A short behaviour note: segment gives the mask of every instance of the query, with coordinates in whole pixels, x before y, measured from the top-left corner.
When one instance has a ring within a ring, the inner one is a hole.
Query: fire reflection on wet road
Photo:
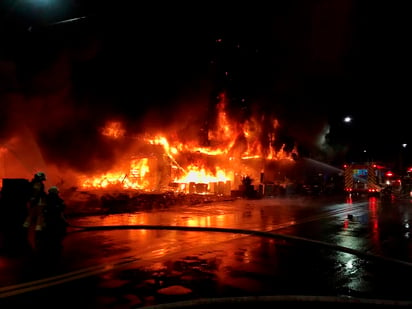
[[[366,202],[355,204],[340,203],[334,205],[325,211],[315,200],[301,199],[271,199],[254,201],[244,200],[215,204],[196,206],[185,206],[166,210],[128,214],[119,214],[103,216],[95,216],[71,220],[72,224],[80,226],[111,225],[158,225],[236,228],[265,231],[278,231],[297,224],[301,224],[338,216],[342,218],[346,217],[348,213],[364,212]],[[64,243],[66,255],[71,257],[70,264],[75,267],[88,266],[82,264],[101,262],[103,257],[112,258],[127,255],[136,256],[144,256],[148,258],[158,258],[176,252],[180,252],[187,249],[212,245],[245,236],[237,234],[187,232],[186,231],[144,230],[130,230],[76,233],[67,238]]]
[[[384,254],[389,258],[399,258],[401,262],[390,266],[373,263],[362,257],[317,246],[303,246],[286,240],[265,238],[232,233],[202,232],[192,232],[176,230],[155,230],[151,229],[90,231],[72,230],[64,241],[64,248],[58,268],[58,273],[68,273],[84,269],[87,276],[89,267],[103,265],[100,275],[90,270],[90,278],[97,278],[92,282],[99,292],[98,304],[113,304],[124,298],[124,293],[134,294],[134,304],[150,304],[154,295],[159,296],[158,290],[167,286],[184,285],[201,296],[249,294],[260,294],[299,293],[361,295],[366,292],[383,297],[393,295],[398,297],[404,293],[398,277],[411,275],[410,256],[401,248],[410,242],[406,239],[401,243],[392,235],[411,213],[406,205],[386,205],[376,200],[344,201],[337,199],[323,199],[301,198],[295,199],[238,200],[234,202],[180,207],[128,214],[84,217],[69,220],[74,226],[158,225],[163,226],[185,226],[217,228],[233,228],[249,230],[269,231],[316,240],[373,254]],[[115,265],[126,260],[134,260],[122,270]],[[18,283],[28,279],[23,275],[12,278]],[[120,294],[112,295],[112,299],[107,299],[107,294],[120,290]],[[394,223],[398,218],[397,212],[403,212],[399,224]],[[388,280],[397,280],[396,284],[387,287]],[[132,291],[126,289],[131,285],[138,288]],[[87,284],[80,283],[85,289]]]

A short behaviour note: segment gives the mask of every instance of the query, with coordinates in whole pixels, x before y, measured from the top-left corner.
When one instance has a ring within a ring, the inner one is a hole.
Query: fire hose
[[[77,232],[86,231],[128,230],[138,230],[142,229],[151,230],[165,230],[188,231],[228,233],[242,234],[246,235],[291,241],[301,243],[314,245],[355,255],[363,258],[399,264],[404,266],[411,267],[412,263],[356,250],[350,248],[316,240],[301,237],[262,231],[233,228],[203,227],[185,226],[149,225],[120,225],[98,226],[83,226],[73,225],[67,222],[68,226],[77,229]],[[384,305],[393,307],[398,306],[412,306],[412,301],[387,300],[379,299],[368,299],[352,297],[338,296],[318,296],[296,295],[277,295],[273,296],[257,296],[212,298],[191,300],[155,305],[146,307],[152,309],[159,309],[192,307],[210,305],[238,304],[243,303],[258,304],[271,303],[275,302],[280,303],[284,302],[289,303],[320,303],[364,305]]]
[[[82,231],[96,231],[119,230],[138,230],[142,229],[151,230],[164,230],[187,231],[229,233],[239,234],[276,239],[281,239],[306,244],[311,244],[351,254],[359,257],[373,260],[382,261],[398,264],[409,267],[412,267],[412,263],[379,255],[368,253],[342,246],[321,241],[300,237],[263,231],[234,228],[205,227],[193,226],[180,226],[158,225],[116,225],[94,226],[83,226],[73,225],[68,221],[66,220],[68,227],[77,229],[77,232]]]
[[[210,305],[240,304],[241,303],[260,304],[277,302],[278,304],[282,303],[317,303],[367,305],[384,305],[393,307],[398,306],[412,306],[412,301],[387,300],[383,299],[370,299],[341,296],[323,296],[289,295],[276,295],[273,296],[223,297],[191,300],[155,305],[146,308],[158,309],[192,307]],[[399,264],[406,266],[412,266],[412,263],[371,254],[359,251],[349,248],[315,240],[263,231],[232,228],[202,227],[180,226],[152,225],[120,225],[98,226],[84,226],[74,225],[66,220],[67,226],[76,229],[72,232],[99,231],[140,229],[157,230],[172,230],[227,233],[243,234],[247,235],[292,241],[320,246],[344,252],[366,258]],[[92,268],[41,280],[37,282],[33,282],[0,288],[0,298],[16,295],[62,283],[85,277],[91,274],[96,274],[135,262],[139,260],[138,258],[128,259],[124,260],[120,260],[109,267],[105,265]]]
[[[365,308],[371,308],[368,306],[388,306],[391,308],[399,306],[406,307],[410,307],[412,302],[406,301],[372,299],[368,299],[340,296],[321,296],[299,295],[274,295],[272,296],[255,296],[233,297],[211,298],[205,298],[154,305],[143,307],[146,309],[161,309],[184,308],[207,308],[202,306],[218,305],[249,304],[249,306],[259,306],[259,308],[268,308],[263,304],[271,305],[270,308],[273,308],[273,303],[276,303],[277,307],[275,308],[284,308],[282,307],[278,307],[279,304],[286,303],[288,309],[292,303],[310,305],[311,303],[316,304],[320,304],[320,303],[332,305],[342,304],[356,306],[353,308],[359,308],[359,305],[365,305]]]

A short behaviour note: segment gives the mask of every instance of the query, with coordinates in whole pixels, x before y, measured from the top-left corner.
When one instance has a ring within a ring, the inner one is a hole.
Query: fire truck
[[[362,194],[373,195],[380,195],[381,191],[386,187],[387,183],[387,174],[389,170],[388,168],[382,165],[378,164],[374,162],[366,162],[362,163],[352,163],[344,165],[344,179],[345,191],[348,193]]]

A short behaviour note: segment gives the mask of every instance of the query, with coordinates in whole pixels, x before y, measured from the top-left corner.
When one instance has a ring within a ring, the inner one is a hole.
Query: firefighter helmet
[[[35,178],[39,179],[40,180],[44,180],[42,181],[46,180],[46,174],[43,172],[38,172],[35,174]]]
[[[59,190],[57,186],[53,186],[49,188],[48,193],[53,194],[59,194],[60,191]]]

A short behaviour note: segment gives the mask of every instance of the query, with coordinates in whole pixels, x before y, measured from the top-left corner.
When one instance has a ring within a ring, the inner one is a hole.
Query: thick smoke
[[[283,149],[290,151],[298,144],[303,155],[325,151],[325,136],[328,132],[327,113],[334,98],[322,93],[322,83],[331,72],[338,72],[343,50],[345,17],[333,21],[334,28],[325,32],[315,17],[322,15],[326,4],[320,4],[304,11],[286,7],[278,8],[289,14],[287,19],[277,16],[251,21],[238,17],[229,22],[223,13],[212,22],[197,21],[198,16],[177,20],[165,14],[163,23],[153,22],[149,33],[145,23],[125,18],[102,22],[107,16],[87,24],[48,27],[37,29],[23,35],[17,55],[3,58],[0,67],[1,88],[0,145],[19,154],[30,173],[37,168],[56,169],[57,176],[110,170],[113,164],[132,147],[128,139],[108,139],[100,133],[108,121],[122,121],[128,134],[171,132],[182,142],[198,141],[200,145],[207,146],[207,131],[214,126],[216,99],[222,88],[231,94],[228,109],[231,118],[243,124],[252,119],[261,125],[260,141],[267,145],[269,134],[275,134],[274,144],[277,150]],[[302,36],[306,25],[302,20],[316,24],[309,35],[311,42]],[[313,74],[319,79],[314,91],[309,85]],[[341,1],[346,15],[349,1]],[[321,53],[317,52],[320,45],[328,47]],[[233,49],[241,47],[240,53]],[[220,44],[217,38],[224,38]],[[194,26],[189,28],[188,21]]]
[[[74,67],[78,64],[85,63],[95,51],[87,45],[83,51],[72,46],[64,45],[51,33],[40,34],[32,33],[33,37],[26,38],[22,47],[26,49],[20,52],[19,56],[4,59],[1,66],[2,78],[8,87],[2,89],[1,98],[2,102],[1,107],[2,122],[1,129],[1,147],[15,156],[27,172],[20,177],[31,177],[36,170],[45,169],[50,170],[54,167],[61,173],[73,170],[79,173],[86,173],[92,170],[109,168],[115,155],[115,150],[124,145],[112,145],[102,138],[99,129],[112,112],[103,105],[87,96],[76,96],[76,85],[73,80],[74,74]],[[10,174],[10,158],[3,164],[9,166],[3,171],[6,177],[15,177],[19,175]]]

